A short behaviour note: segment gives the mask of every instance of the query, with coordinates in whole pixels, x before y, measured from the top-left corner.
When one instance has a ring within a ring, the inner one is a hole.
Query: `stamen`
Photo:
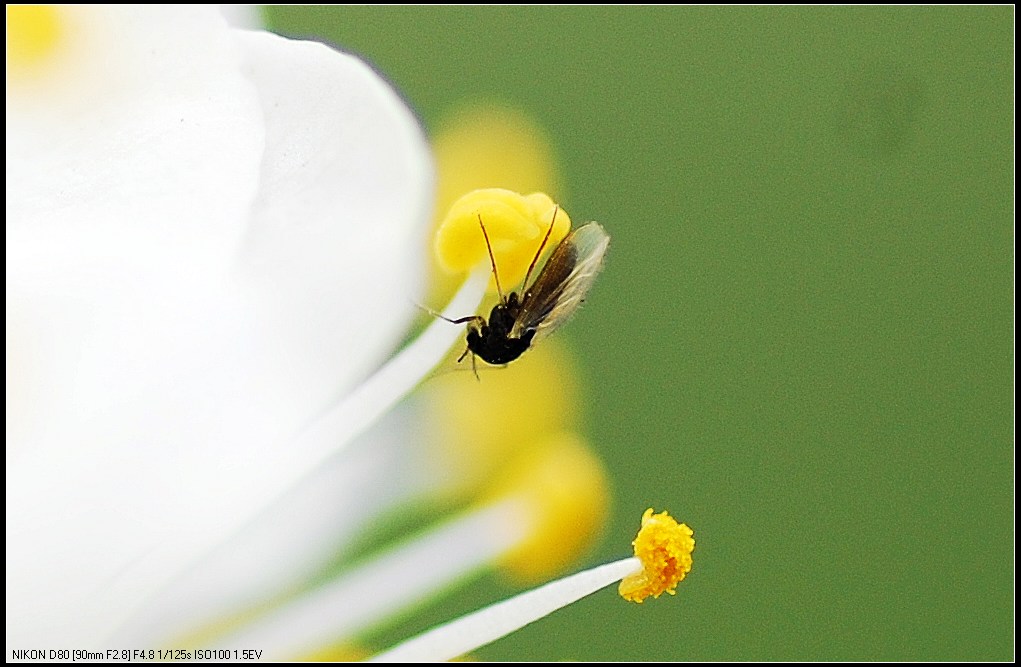
[[[236,648],[259,646],[272,659],[292,659],[372,627],[448,587],[477,573],[521,539],[522,530],[517,519],[518,511],[511,503],[500,503],[478,510],[452,521],[369,561],[364,565],[276,610],[218,642],[217,648]]]
[[[621,585],[622,593],[626,582],[634,582],[636,577],[646,582],[659,582],[659,593],[651,583],[638,592],[628,583],[629,599],[639,601],[648,595],[657,595],[665,590],[672,593],[675,586],[691,568],[691,553],[694,547],[691,530],[685,524],[678,524],[665,512],[654,516],[650,508],[643,516],[641,529],[634,542],[636,555],[563,578],[437,627],[374,657],[371,661],[384,662],[417,662],[450,660],[487,644],[619,580],[623,580]]]
[[[641,563],[637,558],[631,557],[577,573],[516,596],[435,628],[372,658],[369,662],[426,662],[450,660],[505,636],[617,581],[641,567]]]
[[[577,557],[579,551],[588,545],[606,510],[605,483],[600,463],[573,434],[560,434],[514,465],[505,478],[497,482],[488,503],[397,546],[339,578],[270,611],[218,642],[219,648],[240,648],[256,643],[276,659],[291,659],[364,631],[462,581],[485,567],[500,566],[519,578],[547,576]]]
[[[432,138],[437,176],[435,229],[447,214],[454,202],[466,193],[481,188],[499,187],[518,192],[539,192],[556,193],[561,191],[551,138],[534,119],[516,109],[490,103],[468,101],[441,119]],[[434,258],[430,279],[432,302],[443,302],[456,288],[456,276],[440,269]]]

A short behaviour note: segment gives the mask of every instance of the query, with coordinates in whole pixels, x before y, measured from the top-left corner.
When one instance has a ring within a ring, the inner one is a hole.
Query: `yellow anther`
[[[519,546],[505,556],[502,562],[508,574],[521,581],[529,582],[548,579],[572,564],[592,543],[605,523],[608,511],[609,495],[606,473],[601,462],[577,435],[565,432],[555,435],[510,463],[501,484],[496,488],[496,497],[516,500],[525,511],[529,527],[528,535]]]
[[[558,207],[549,196],[541,193],[522,195],[509,190],[490,188],[470,192],[456,201],[437,229],[434,245],[438,262],[443,269],[452,273],[472,270],[482,262],[490,262],[479,219],[485,226],[502,286],[509,291],[516,289],[524,277],[556,215],[552,231],[544,249],[544,253],[554,249],[570,230],[571,222],[567,213]]]
[[[560,192],[558,170],[550,138],[537,122],[522,111],[496,103],[473,101],[450,110],[440,122],[432,142],[437,172],[437,191],[434,229],[438,227],[454,202],[464,194],[480,188],[502,188],[518,192],[545,192],[555,196]],[[447,273],[435,259],[430,264],[430,303],[446,303],[463,282],[463,273]]]
[[[620,583],[619,592],[625,599],[639,603],[649,596],[658,597],[664,592],[674,595],[677,584],[685,578],[692,565],[692,553],[695,545],[692,531],[686,524],[678,524],[666,511],[655,515],[650,507],[643,515],[641,528],[634,542],[634,554],[644,563],[642,571],[624,578]]]
[[[7,28],[7,75],[27,74],[52,60],[61,45],[66,29],[64,17],[65,9],[47,5],[9,5],[6,10]]]

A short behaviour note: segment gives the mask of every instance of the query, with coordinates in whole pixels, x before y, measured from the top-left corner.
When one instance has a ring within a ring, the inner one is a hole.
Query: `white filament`
[[[450,660],[505,636],[545,616],[627,576],[642,569],[641,561],[633,556],[562,578],[432,629],[372,658],[372,662],[429,662]]]
[[[215,648],[238,649],[257,646],[265,651],[264,657],[277,660],[296,659],[374,625],[471,576],[519,542],[526,530],[510,503],[501,503],[467,514],[369,561],[362,566],[272,612],[267,616],[222,639]]]

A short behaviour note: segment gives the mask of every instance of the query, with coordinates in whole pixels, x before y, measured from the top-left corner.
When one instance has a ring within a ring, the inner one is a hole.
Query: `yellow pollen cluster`
[[[655,515],[650,507],[643,515],[641,528],[634,542],[634,553],[643,563],[642,571],[625,577],[620,583],[619,594],[627,600],[640,603],[648,596],[658,597],[664,592],[674,595],[677,584],[685,578],[692,565],[692,553],[695,545],[692,531],[686,524],[678,524],[666,511]]]

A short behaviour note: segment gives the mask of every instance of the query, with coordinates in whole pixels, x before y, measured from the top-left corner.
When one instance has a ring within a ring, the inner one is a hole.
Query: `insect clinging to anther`
[[[545,235],[526,273],[520,298],[516,291],[505,297],[500,284],[497,268],[487,231],[480,215],[479,222],[486,244],[500,301],[491,310],[489,319],[476,315],[450,320],[453,324],[468,323],[465,352],[457,359],[460,363],[468,353],[477,356],[493,366],[507,364],[522,355],[530,346],[562,325],[577,311],[601,269],[609,238],[602,226],[595,222],[589,222],[573,230],[558,244],[532,284],[528,285],[529,278],[550,237],[559,209],[557,206]]]

